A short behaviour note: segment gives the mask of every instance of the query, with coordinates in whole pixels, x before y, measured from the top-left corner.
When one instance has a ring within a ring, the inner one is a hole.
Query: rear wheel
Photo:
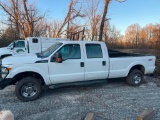
[[[126,79],[128,84],[132,86],[138,86],[142,83],[143,79],[143,74],[140,70],[136,69],[133,69],[133,71],[132,69],[127,77],[127,79]]]
[[[40,95],[42,91],[42,87],[41,82],[37,79],[33,77],[28,77],[21,79],[17,84],[15,90],[17,98],[22,101],[25,102],[36,100]]]

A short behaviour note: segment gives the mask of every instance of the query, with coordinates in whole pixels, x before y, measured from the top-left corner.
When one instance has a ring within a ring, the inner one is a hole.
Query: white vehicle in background
[[[51,38],[35,37],[29,37],[25,40],[17,40],[13,42],[6,47],[0,48],[0,58],[2,58],[13,55],[25,54],[32,53],[39,53],[50,47],[52,45],[53,45],[54,42],[64,40],[69,40],[67,39],[55,38]]]
[[[155,68],[155,56],[150,56],[135,54],[123,53],[115,51],[108,51],[105,42],[81,41],[60,41],[53,44],[53,45],[41,53],[25,55],[21,56],[10,56],[6,58],[2,59],[0,66],[0,89],[4,89],[8,85],[16,84],[15,92],[17,97],[22,101],[31,101],[37,99],[40,95],[42,91],[43,86],[50,86],[54,87],[68,85],[76,85],[100,82],[107,79],[114,78],[126,78],[127,84],[134,86],[138,86],[142,83],[144,74],[150,74],[154,72]]]

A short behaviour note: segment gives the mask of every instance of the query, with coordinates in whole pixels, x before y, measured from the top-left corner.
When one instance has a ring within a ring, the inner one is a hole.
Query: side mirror
[[[55,62],[60,63],[62,63],[62,54],[60,53],[56,53],[55,56]]]
[[[12,46],[9,48],[12,50],[15,48]]]

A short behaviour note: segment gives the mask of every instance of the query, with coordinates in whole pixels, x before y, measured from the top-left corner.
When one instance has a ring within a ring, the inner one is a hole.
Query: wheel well
[[[45,84],[43,77],[39,74],[35,72],[24,72],[20,73],[15,76],[14,76],[12,85],[13,84],[14,84],[18,82],[20,80],[25,77],[30,77],[28,76],[33,77],[39,79],[41,81],[42,85],[46,85]]]
[[[145,69],[143,65],[135,65],[137,66],[133,66],[130,70],[131,72],[131,70],[136,69],[140,70],[143,74],[145,73]]]

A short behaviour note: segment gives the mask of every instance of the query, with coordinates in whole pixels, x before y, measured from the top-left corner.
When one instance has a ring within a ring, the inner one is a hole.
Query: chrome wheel
[[[23,97],[28,98],[30,98],[36,95],[37,91],[37,88],[35,84],[31,83],[26,83],[28,84],[24,84],[21,89],[21,93]]]
[[[128,84],[132,86],[139,86],[143,81],[143,75],[142,71],[136,69],[132,69],[134,70],[131,70],[127,77],[127,79],[126,79]]]
[[[142,79],[141,77],[142,76],[137,74],[133,76],[133,80],[135,83],[136,84],[140,83]]]
[[[25,77],[20,80],[19,81],[16,85],[15,91],[16,93],[17,98],[22,101],[25,102],[36,100],[41,94],[42,92],[42,86],[40,80],[36,78],[32,77]]]

